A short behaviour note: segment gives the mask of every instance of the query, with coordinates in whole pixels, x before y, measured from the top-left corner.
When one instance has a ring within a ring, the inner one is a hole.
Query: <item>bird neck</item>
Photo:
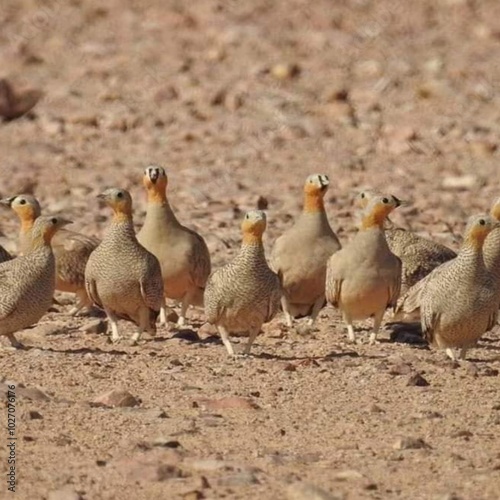
[[[22,217],[21,220],[20,234],[23,235],[30,233],[33,227],[35,219],[35,217]]]
[[[385,218],[380,217],[375,214],[368,214],[363,217],[361,221],[360,229],[362,230],[379,229],[383,231]]]
[[[29,246],[24,253],[28,254],[41,249],[51,249],[52,234],[38,234],[32,236],[31,241]]]
[[[113,223],[118,224],[133,224],[132,215],[130,212],[121,210],[119,211],[115,211],[113,214],[113,220],[112,218]]]
[[[304,195],[304,202],[303,213],[325,213],[324,201],[323,197],[321,193],[312,193],[306,192]]]
[[[180,226],[180,225],[173,211],[165,194],[160,198],[154,198],[150,197],[148,192],[148,198],[147,211],[144,225],[154,224],[155,225],[160,222],[167,226],[171,225]]]

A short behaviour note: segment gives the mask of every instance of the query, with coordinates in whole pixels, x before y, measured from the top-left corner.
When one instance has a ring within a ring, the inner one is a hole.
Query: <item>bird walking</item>
[[[340,249],[341,245],[328,220],[324,205],[324,198],[329,186],[329,177],[321,174],[314,174],[307,178],[304,187],[304,199],[303,212],[292,227],[280,236],[275,242],[271,256],[271,267],[277,273],[281,280],[283,288],[282,306],[287,326],[292,327],[294,318],[309,316],[308,324],[313,325],[320,311],[326,303],[325,294],[325,286],[327,262],[331,255]]]
[[[491,231],[500,227],[500,222],[487,215],[478,215],[470,218],[466,227],[464,241],[457,257],[427,280],[420,294],[421,325],[424,337],[433,347],[445,349],[448,356],[453,360],[457,359],[453,349],[460,348],[459,359],[465,359],[467,349],[475,345],[481,336],[496,324],[500,300],[500,283],[497,276],[486,267],[483,252],[484,243]]]
[[[138,330],[132,337],[132,342],[137,344],[143,331],[156,335],[156,320],[164,303],[163,288],[160,265],[156,257],[144,248],[137,240],[134,229],[132,215],[132,198],[127,190],[112,188],[97,196],[113,209],[113,219],[101,243],[90,256],[85,269],[85,283],[88,295],[94,303],[105,311],[111,324],[111,341],[118,342],[121,338],[118,328],[118,319],[125,319],[133,322],[138,326]]]
[[[326,289],[326,297],[329,303],[340,309],[348,331],[348,338],[351,342],[355,341],[353,321],[374,317],[373,331],[370,336],[370,344],[375,342],[386,308],[395,306],[400,292],[401,280],[401,260],[390,251],[384,233],[384,222],[387,216],[402,203],[393,196],[376,195],[368,204],[364,210],[359,231],[349,243],[330,257],[327,268]]]
[[[51,245],[53,237],[59,229],[71,222],[61,217],[45,216],[39,216],[35,222],[30,233],[30,240],[26,244],[25,253],[21,256],[0,264],[0,334],[8,337],[12,346],[16,348],[23,346],[15,337],[16,332],[34,324],[45,314],[51,305],[55,288],[55,260]]]
[[[230,334],[248,335],[248,341],[244,350],[244,354],[250,354],[251,348],[255,339],[260,332],[263,324],[271,320],[279,309],[282,292],[280,281],[278,277],[269,267],[266,260],[262,241],[262,237],[266,227],[266,214],[262,211],[256,210],[247,212],[242,223],[243,238],[240,251],[232,261],[214,272],[208,280],[205,292],[205,311],[208,322],[216,326],[229,355],[234,356],[235,352],[229,338]]]
[[[203,306],[203,298],[206,282],[211,271],[210,255],[204,239],[197,233],[181,224],[172,210],[167,197],[168,178],[164,168],[156,166],[149,166],[144,170],[143,181],[148,197],[146,218],[143,226],[137,236],[139,242],[147,249],[157,257],[160,262],[164,285],[165,297],[181,303],[181,309],[178,321],[180,327],[185,324],[187,310],[190,305]],[[166,316],[164,308],[161,313],[160,322],[166,324]]]
[[[84,275],[85,271],[85,266],[90,255],[99,243],[98,239],[65,229],[61,229],[52,240],[52,246],[56,261],[56,291],[75,293],[77,301],[75,306],[70,311],[70,315],[76,315],[84,308],[91,306],[91,302],[86,292]],[[31,236],[35,221],[41,214],[41,208],[37,199],[31,195],[23,194],[0,200],[1,204],[8,206],[16,213],[21,223],[19,235],[19,249],[21,254],[25,253],[30,246]]]

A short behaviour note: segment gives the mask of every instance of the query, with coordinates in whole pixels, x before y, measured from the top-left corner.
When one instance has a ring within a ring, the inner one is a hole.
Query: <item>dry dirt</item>
[[[170,177],[170,199],[181,220],[205,235],[216,268],[238,250],[240,217],[243,211],[268,202],[267,248],[300,211],[302,182],[308,173],[326,172],[333,183],[326,200],[330,221],[344,242],[353,232],[352,196],[359,187],[380,187],[411,202],[393,220],[456,248],[467,214],[485,210],[499,193],[497,167],[500,139],[500,22],[500,3],[496,0],[361,0],[215,1],[145,0],[71,1],[2,0],[0,7],[0,73],[16,86],[41,88],[45,96],[28,116],[0,125],[0,196],[32,190],[48,211],[67,213],[82,233],[102,235],[110,215],[94,198],[106,186],[121,186],[133,191],[137,226],[144,220],[145,198],[140,183],[142,169],[153,161],[167,167]],[[277,317],[257,340],[254,358],[234,361],[204,326],[201,310],[192,312],[193,331],[160,330],[158,337],[137,347],[109,345],[106,335],[81,331],[96,318],[68,318],[69,304],[18,336],[30,349],[0,352],[2,377],[38,389],[49,397],[17,388],[17,494],[7,492],[5,448],[1,455],[0,498],[39,499],[329,499],[500,499],[500,340],[495,330],[470,352],[470,362],[457,366],[424,346],[392,342],[385,330],[380,346],[348,345],[336,311],[325,309],[313,334],[282,333]],[[106,391],[122,388],[141,401],[133,408],[108,408],[90,403]],[[17,220],[2,210],[0,222],[6,245],[16,240]],[[428,386],[407,385],[415,372],[423,376]],[[0,426],[6,439],[7,409],[3,409]],[[300,481],[324,490],[313,494]]]

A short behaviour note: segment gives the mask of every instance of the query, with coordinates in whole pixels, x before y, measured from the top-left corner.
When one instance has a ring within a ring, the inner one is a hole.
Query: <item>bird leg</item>
[[[293,325],[293,318],[290,311],[290,306],[287,297],[283,294],[281,298],[281,304],[285,317],[285,323],[287,327],[291,328]]]
[[[232,345],[229,338],[229,333],[226,328],[219,325],[217,329],[221,337],[221,339],[229,355],[234,357],[235,353]]]
[[[309,326],[313,326],[325,302],[325,295],[323,294],[316,300],[313,306],[312,310],[311,315],[307,322]]]
[[[256,328],[252,330],[251,329],[248,341],[244,349],[243,354],[245,355],[249,355],[251,350],[252,345],[260,331],[261,330]]]
[[[181,309],[179,317],[177,324],[178,327],[183,327],[186,323],[186,316],[188,308],[189,308],[190,302],[188,295],[186,294],[183,298],[181,304]]]
[[[468,348],[464,347],[460,349],[459,355],[459,359],[461,360],[465,360],[467,349]]]
[[[374,319],[373,331],[370,335],[369,340],[369,345],[373,345],[377,343],[377,335],[379,331],[383,318],[385,310],[382,310],[382,311],[375,314]]]
[[[116,343],[120,341],[121,337],[118,330],[117,318],[114,314],[107,310],[105,310],[111,326],[111,341],[112,343]]]
[[[6,334],[6,335],[10,342],[13,348],[20,349],[24,347],[23,344],[18,341],[15,337],[13,333],[8,333],[10,334]]]
[[[445,351],[447,355],[451,360],[455,362],[457,361],[455,353],[452,348],[446,348]]]
[[[344,311],[343,313],[343,319],[346,324],[347,328],[348,340],[351,344],[356,342],[354,331],[353,322],[351,318]]]
[[[166,306],[167,305],[163,304],[160,309],[160,324],[163,326],[167,326],[168,322],[167,319]]]
[[[74,316],[76,316],[83,308],[88,307],[90,308],[91,306],[86,292],[84,288],[75,292],[76,302],[75,306],[69,311],[69,315]]]

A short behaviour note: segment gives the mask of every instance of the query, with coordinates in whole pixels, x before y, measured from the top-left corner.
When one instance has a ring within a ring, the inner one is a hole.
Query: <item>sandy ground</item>
[[[141,226],[146,202],[140,181],[142,169],[153,161],[166,167],[170,176],[170,199],[181,220],[205,236],[215,268],[230,259],[238,249],[241,212],[268,203],[267,249],[300,211],[302,182],[309,173],[325,172],[333,182],[326,201],[330,222],[343,242],[354,230],[352,196],[361,187],[382,188],[411,203],[394,215],[394,221],[457,248],[467,215],[487,210],[498,191],[500,3],[495,0],[448,0],[409,2],[385,0],[250,1],[69,1],[3,0],[0,7],[0,73],[16,86],[40,88],[46,95],[28,116],[0,125],[0,196],[34,191],[48,212],[63,212],[75,221],[75,230],[102,236],[110,214],[96,203],[95,195],[110,185],[130,188],[135,200],[135,222]],[[380,346],[348,345],[336,311],[325,309],[313,334],[281,333],[279,316],[256,341],[254,358],[234,361],[204,326],[202,311],[192,311],[192,330],[161,329],[157,338],[137,347],[109,345],[106,335],[83,331],[96,318],[68,318],[69,303],[18,336],[31,349],[0,352],[2,378],[17,382],[17,499],[327,499],[500,499],[500,339],[494,330],[470,354],[470,362],[457,366],[425,346],[391,342],[385,330]],[[105,408],[94,400],[112,388],[128,390],[138,401],[135,407]],[[14,249],[18,222],[5,210],[0,211],[1,243]],[[0,498],[13,498],[2,479]],[[1,453],[2,478],[7,471],[6,454]],[[429,385],[414,386],[417,372]]]

